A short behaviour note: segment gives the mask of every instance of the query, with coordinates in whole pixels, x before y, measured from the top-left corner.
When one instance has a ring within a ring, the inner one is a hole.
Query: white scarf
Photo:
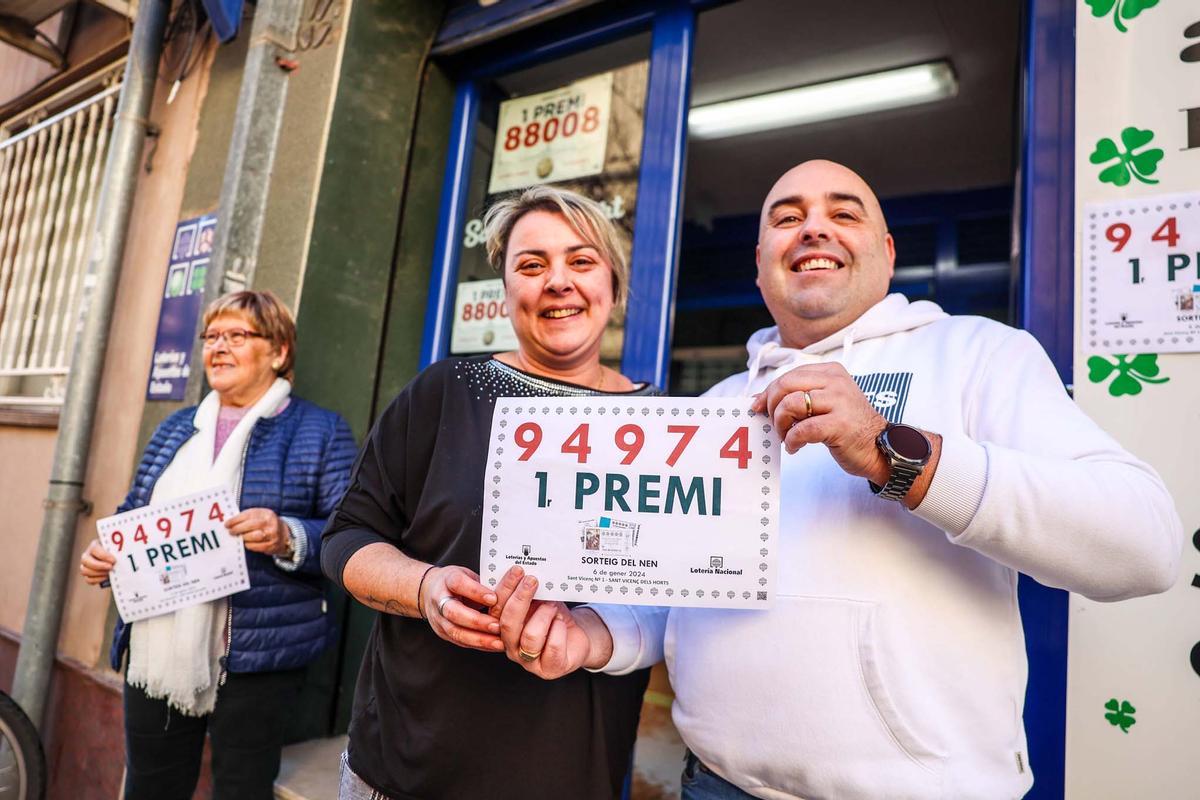
[[[224,654],[228,620],[229,598],[221,598],[141,621],[131,625],[127,681],[153,698],[165,699],[170,706],[188,716],[204,716],[214,709],[220,674],[220,657]],[[279,377],[238,423],[225,442],[217,458],[213,458],[220,402],[216,392],[211,392],[198,407],[192,423],[198,432],[182,445],[155,484],[150,501],[152,505],[221,485],[240,491],[243,452],[251,431],[258,419],[273,415],[290,395],[291,383]]]

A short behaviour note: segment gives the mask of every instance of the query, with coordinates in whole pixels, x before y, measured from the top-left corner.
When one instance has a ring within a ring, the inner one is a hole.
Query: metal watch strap
[[[891,467],[891,475],[888,481],[882,487],[869,480],[869,484],[872,490],[878,497],[899,502],[903,500],[922,471],[921,468],[914,467],[892,462]]]

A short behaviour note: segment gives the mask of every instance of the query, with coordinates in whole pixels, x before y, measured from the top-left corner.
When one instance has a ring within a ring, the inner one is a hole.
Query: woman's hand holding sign
[[[500,620],[500,635],[508,658],[537,676],[547,680],[559,678],[582,667],[596,669],[608,662],[612,651],[612,638],[604,624],[596,614],[587,608],[570,609],[562,602],[533,600],[537,587],[537,578],[526,576],[520,566],[512,566],[497,586],[497,601],[490,612]]]
[[[355,576],[353,596],[365,605],[385,613],[425,620],[436,636],[456,646],[498,654],[503,648],[499,635],[500,627],[497,621],[481,610],[492,606],[497,600],[496,593],[482,584],[474,571],[458,565],[433,566],[410,557],[388,543],[376,542],[359,549],[347,563],[345,570]]]
[[[496,601],[496,595],[480,582],[476,573],[462,566],[448,566],[429,569],[419,588],[418,604],[422,615],[439,638],[461,647],[495,653],[503,649],[498,636],[501,627],[491,616],[477,609],[477,606],[488,607]]]
[[[274,511],[266,508],[250,508],[224,521],[225,527],[230,533],[241,537],[246,548],[251,551],[273,556],[288,556],[292,551],[291,535],[288,526]]]
[[[82,555],[80,565],[80,573],[87,583],[91,585],[98,585],[109,579],[109,575],[116,564],[116,558],[113,554],[106,550],[100,541],[97,539],[92,541]]]

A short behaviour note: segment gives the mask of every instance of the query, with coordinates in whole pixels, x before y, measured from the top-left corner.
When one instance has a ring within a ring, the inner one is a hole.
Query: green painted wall
[[[452,94],[450,82],[426,65],[426,56],[442,16],[441,3],[424,0],[355,0],[351,7],[346,42],[298,310],[300,327],[296,387],[300,394],[345,416],[360,442],[387,399],[416,372],[436,224]],[[311,668],[293,739],[325,734],[332,718],[338,731],[346,729],[355,679],[373,614],[332,589],[329,609],[343,623],[343,642]]]
[[[343,414],[361,439],[373,418],[376,374],[379,364],[408,171],[414,121],[427,52],[441,17],[440,4],[423,0],[356,0],[351,7],[344,55],[298,311],[304,333],[298,350],[297,387],[304,395]],[[427,278],[417,305],[423,312]]]
[[[450,127],[452,123],[455,84],[439,69],[432,67],[425,74],[420,113],[417,122],[407,191],[404,200],[404,220],[397,247],[383,355],[380,365],[375,407],[380,412],[416,373],[419,365],[419,346],[423,337],[427,296],[431,282],[437,224],[439,216]]]

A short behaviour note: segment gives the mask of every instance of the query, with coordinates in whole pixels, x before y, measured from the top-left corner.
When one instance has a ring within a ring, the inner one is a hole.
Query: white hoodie
[[[844,474],[823,446],[811,445],[783,459],[780,556],[776,605],[768,611],[596,607],[614,635],[614,655],[604,671],[620,674],[657,661],[663,645],[674,691],[673,719],[687,745],[714,771],[756,797],[843,800],[893,798],[1018,798],[1032,786],[1022,719],[1027,667],[1017,596],[1017,571],[1101,601],[1165,591],[1175,580],[1183,542],[1182,525],[1160,477],[1097,427],[1070,400],[1043,350],[1029,334],[983,318],[948,316],[935,305],[890,294],[845,330],[801,350],[782,347],[776,327],[757,332],[749,341],[749,370],[717,384],[709,396],[748,396],[794,366],[823,361],[841,361],[883,416],[942,435],[942,452],[927,495],[915,512],[873,496],[865,480]]]

